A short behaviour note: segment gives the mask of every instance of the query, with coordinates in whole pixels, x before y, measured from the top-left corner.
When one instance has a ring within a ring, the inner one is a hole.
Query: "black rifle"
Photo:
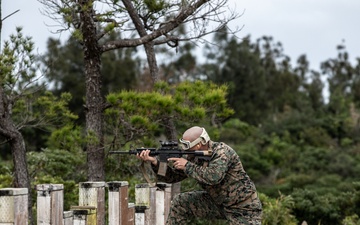
[[[193,155],[196,157],[207,161],[211,159],[212,153],[213,152],[209,150],[203,151],[186,151],[179,149],[178,144],[177,142],[159,142],[161,143],[161,147],[157,149],[155,148],[148,148],[144,147],[140,148],[137,148],[133,150],[125,151],[109,151],[109,154],[122,154],[135,155],[139,154],[144,150],[150,150],[149,156],[158,156],[160,162],[164,162],[166,163],[169,158],[179,158],[183,156],[184,155]]]
[[[123,151],[109,151],[109,154],[122,154],[135,155],[139,154],[144,150],[150,150],[149,156],[158,156],[159,160],[159,165],[158,174],[162,176],[166,176],[167,166],[167,162],[169,158],[179,158],[185,155],[192,155],[198,158],[207,161],[211,160],[212,154],[212,150],[198,151],[185,151],[178,148],[178,143],[173,141],[169,142],[161,142],[161,147],[157,149],[155,148],[148,148],[144,147],[140,148],[136,148],[135,150]],[[141,164],[141,169],[145,178],[149,182],[147,183],[152,183],[149,178],[144,167],[144,163]]]

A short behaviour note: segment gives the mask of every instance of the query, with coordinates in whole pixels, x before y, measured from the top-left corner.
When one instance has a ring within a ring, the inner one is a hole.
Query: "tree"
[[[327,76],[329,84],[329,90],[330,94],[329,101],[329,108],[334,114],[338,114],[344,110],[341,110],[345,108],[349,109],[349,105],[352,100],[352,87],[354,79],[357,79],[354,69],[349,61],[349,56],[346,50],[344,45],[337,45],[338,57],[334,59],[330,59],[326,61],[321,64],[321,69],[323,73]],[[357,92],[354,90],[355,94]]]
[[[222,10],[228,0],[211,1],[207,0],[177,1],[172,2],[151,0],[144,1],[118,0],[39,0],[46,8],[45,14],[58,21],[67,29],[72,29],[72,33],[82,43],[84,54],[86,100],[85,104],[86,118],[86,132],[92,141],[87,144],[88,168],[88,179],[95,181],[104,180],[104,160],[103,111],[107,107],[101,94],[101,55],[105,52],[120,48],[144,45],[154,83],[158,80],[156,60],[153,49],[155,45],[167,44],[176,47],[178,42],[202,37],[208,33],[216,31],[217,27],[210,31],[205,30],[207,23],[212,21],[219,27],[225,26],[228,21],[239,17],[234,13],[230,13],[227,18]],[[124,38],[103,43],[99,41],[112,31],[118,29]],[[175,31],[181,24],[193,24],[193,29],[183,37],[177,36]],[[170,133],[174,133],[173,125]]]
[[[346,50],[345,45],[343,44],[337,46],[338,53],[337,58],[329,59],[321,64],[322,73],[327,77],[329,85],[329,102],[327,106],[329,122],[327,128],[334,138],[336,137],[339,145],[342,145],[343,139],[351,135],[358,136],[358,132],[359,122],[357,109],[354,107],[358,105],[358,98],[357,100],[359,82],[358,81],[358,77],[359,73],[358,66],[353,67],[349,59],[349,55]],[[353,131],[349,130],[348,127],[352,127]]]
[[[289,57],[284,54],[282,46],[280,42],[274,42],[272,37],[265,36],[257,39],[255,43],[251,42],[250,37],[245,38],[240,42],[234,37],[230,37],[225,32],[219,33],[214,37],[214,41],[222,48],[216,48],[210,47],[206,49],[207,62],[203,66],[203,74],[206,74],[209,79],[219,84],[225,83],[229,85],[229,91],[228,100],[230,105],[236,112],[234,116],[245,122],[255,125],[260,125],[269,118],[277,120],[278,116],[289,109],[301,111],[311,111],[313,107],[321,107],[321,81],[315,72],[310,78],[305,56],[300,58],[298,67],[294,69],[291,66]]]
[[[179,45],[179,47],[175,56],[170,54],[167,55],[167,59],[172,60],[165,63],[163,62],[161,65],[161,72],[164,76],[164,80],[166,80],[173,84],[185,81],[205,80],[205,77],[202,77],[201,71],[199,71],[199,67],[197,65],[197,61],[196,57],[192,52],[194,49],[194,44],[188,42],[183,45]]]
[[[354,79],[353,81],[351,90],[352,90],[353,101],[355,102],[356,106],[360,106],[360,58],[359,56],[356,60],[356,64],[357,63],[354,68],[354,72],[355,74]]]
[[[222,121],[232,115],[234,111],[228,107],[226,100],[227,90],[227,85],[216,85],[211,82],[205,82],[199,81],[191,82],[187,81],[178,84],[170,85],[164,82],[159,82],[155,84],[155,90],[148,92],[124,91],[109,94],[106,99],[113,107],[107,109],[105,112],[108,129],[114,138],[110,147],[116,149],[131,141],[153,139],[155,138],[150,134],[162,133],[166,136],[167,140],[177,140],[179,133],[172,134],[166,133],[169,117],[179,125],[187,127],[196,122],[201,122],[209,124],[216,127],[220,125]],[[176,139],[172,139],[174,135]]]
[[[264,205],[264,213],[262,223],[265,225],[294,225],[298,224],[298,222],[294,216],[291,211],[294,205],[294,201],[291,196],[285,196],[280,193],[280,197],[279,198],[275,200],[268,197],[264,195],[260,196],[262,197],[262,201]]]
[[[49,129],[50,125],[59,126],[66,120],[76,118],[65,107],[70,97],[68,94],[64,94],[59,100],[49,93],[44,92],[44,86],[39,83],[39,78],[36,73],[38,68],[35,62],[35,55],[31,53],[35,47],[30,37],[24,37],[21,31],[21,28],[17,28],[17,35],[10,35],[10,41],[6,41],[3,49],[0,53],[0,118],[0,134],[9,145],[11,149],[14,168],[14,175],[13,186],[31,189],[29,176],[26,159],[26,148],[24,139],[21,130],[27,127]],[[31,195],[29,195],[29,218],[31,222],[32,216],[31,212],[32,206],[32,202]]]
[[[306,55],[302,55],[298,57],[297,64],[297,65],[294,70],[295,73],[299,76],[302,81],[302,86],[303,84],[304,91],[308,97],[311,105],[311,107],[314,111],[319,112],[323,111],[325,103],[324,102],[323,91],[324,85],[321,79],[321,74],[318,72],[313,70],[309,71],[309,63],[306,57]]]
[[[41,61],[45,66],[44,75],[51,83],[51,90],[56,96],[60,96],[64,92],[71,93],[72,98],[69,104],[71,111],[79,115],[80,124],[85,124],[85,117],[83,107],[83,99],[85,95],[85,84],[84,67],[82,47],[74,37],[70,37],[63,45],[57,40],[49,37],[47,44],[47,52],[41,57]],[[141,64],[140,59],[136,57],[136,49],[131,48],[127,49],[118,49],[104,53],[101,58],[102,62],[101,73],[106,75],[102,77],[102,95],[105,95],[111,92],[122,90],[128,90],[134,87],[137,82]],[[114,40],[120,35],[114,32],[105,38],[105,41]]]
[[[234,116],[249,123],[254,123],[255,121],[251,118],[261,118],[259,111],[256,107],[261,108],[264,112],[268,107],[264,105],[267,104],[264,100],[265,82],[265,75],[263,70],[260,65],[260,58],[257,52],[253,52],[253,46],[250,41],[249,37],[240,42],[234,37],[229,37],[224,30],[224,32],[220,32],[214,37],[214,41],[218,44],[219,48],[208,47],[206,54],[208,60],[204,66],[204,74],[208,75],[209,79],[219,84],[225,83],[229,85],[229,91],[228,100],[230,105],[236,111]],[[259,107],[258,103],[263,104],[263,106]]]

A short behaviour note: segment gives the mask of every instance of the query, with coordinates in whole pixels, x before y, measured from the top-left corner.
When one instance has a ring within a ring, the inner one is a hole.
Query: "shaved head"
[[[193,126],[195,127],[192,127],[187,130],[183,133],[183,139],[186,140],[191,141],[191,142],[198,138],[199,138],[203,131],[203,128],[198,126]]]

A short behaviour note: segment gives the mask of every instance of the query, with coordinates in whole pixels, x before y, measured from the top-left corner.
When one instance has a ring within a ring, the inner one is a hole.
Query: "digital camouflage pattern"
[[[231,225],[261,225],[262,204],[256,194],[256,188],[254,184],[243,168],[240,158],[234,150],[224,143],[209,141],[210,150],[213,150],[213,155],[209,162],[192,157],[188,157],[188,161],[185,171],[175,169],[169,166],[165,176],[158,176],[158,180],[168,183],[172,183],[179,182],[184,179],[190,177],[194,178],[200,185],[204,191],[198,191],[182,193],[174,197],[168,218],[167,225],[188,224],[188,221],[193,218],[220,219],[225,219],[229,221]],[[153,167],[156,173],[159,168]]]

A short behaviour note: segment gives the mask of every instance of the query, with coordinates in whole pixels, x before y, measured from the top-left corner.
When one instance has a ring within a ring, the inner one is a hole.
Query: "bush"
[[[294,201],[292,197],[290,196],[285,196],[280,193],[280,196],[276,199],[274,199],[270,198],[263,194],[260,194],[260,199],[263,205],[263,217],[262,224],[265,225],[296,225],[298,221],[292,213],[292,210],[294,206]]]

